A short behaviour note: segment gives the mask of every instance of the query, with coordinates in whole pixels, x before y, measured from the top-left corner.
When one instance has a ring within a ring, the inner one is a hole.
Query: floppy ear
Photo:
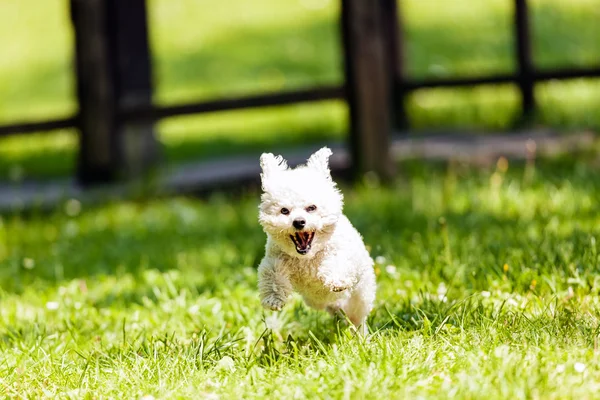
[[[310,157],[307,162],[307,166],[316,170],[322,173],[328,178],[331,179],[329,167],[329,161],[328,163],[329,158],[332,154],[332,151],[328,147],[323,147],[312,155]]]
[[[261,175],[261,179],[264,183],[264,181],[268,176],[274,172],[280,171],[284,171],[288,168],[286,160],[280,155],[275,156],[271,153],[263,153],[260,158],[260,164],[262,171]]]

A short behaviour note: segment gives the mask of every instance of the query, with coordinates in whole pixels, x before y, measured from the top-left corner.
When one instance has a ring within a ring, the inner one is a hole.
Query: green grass
[[[296,297],[281,313],[263,312],[258,299],[255,268],[262,255],[265,238],[256,221],[258,194],[252,189],[236,197],[217,194],[205,199],[180,198],[122,202],[89,208],[72,200],[52,214],[4,215],[0,231],[0,391],[6,397],[121,398],[280,398],[427,398],[592,398],[597,395],[600,370],[597,358],[600,319],[599,282],[600,189],[596,160],[582,155],[572,159],[538,160],[537,166],[499,163],[497,168],[475,169],[456,162],[449,166],[408,163],[402,165],[403,176],[389,188],[368,180],[354,188],[344,187],[347,214],[363,235],[377,261],[378,299],[369,321],[372,332],[365,342],[324,314],[307,308]]]
[[[303,0],[293,1],[259,0],[250,2],[239,0],[210,4],[191,0],[151,0],[148,2],[156,88],[155,103],[164,104],[298,88],[320,84],[339,84],[343,79],[337,20],[339,0]],[[0,61],[0,122],[68,115],[75,111],[72,69],[72,39],[67,0],[43,1],[23,0],[0,5],[0,39],[4,44]],[[449,76],[481,75],[514,71],[510,0],[436,2],[407,0],[401,2],[407,40],[406,63],[408,74],[418,78]],[[197,158],[245,152],[255,149],[268,150],[322,141],[343,139],[347,130],[347,109],[340,101],[167,119],[158,126],[168,162],[174,163]],[[531,6],[535,64],[542,68],[600,65],[600,51],[597,45],[600,29],[596,22],[600,13],[595,0],[533,0]],[[410,123],[417,129],[508,129],[518,116],[519,98],[514,86],[419,90],[407,99]],[[74,169],[76,142],[73,131],[66,131],[44,138],[0,140],[0,178],[15,175],[15,169],[28,178],[69,174]],[[539,112],[536,123],[564,129],[600,127],[597,110],[600,105],[600,85],[595,79],[538,85]]]

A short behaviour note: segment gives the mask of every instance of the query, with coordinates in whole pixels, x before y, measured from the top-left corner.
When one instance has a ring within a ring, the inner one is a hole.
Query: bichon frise
[[[366,333],[366,318],[372,309],[375,298],[376,286],[373,261],[365,247],[361,236],[342,212],[343,198],[330,174],[328,163],[331,150],[324,147],[311,156],[306,164],[290,170],[282,157],[267,153],[261,155],[260,162],[262,170],[261,178],[263,192],[259,209],[259,221],[267,235],[265,255],[258,268],[258,283],[262,306],[271,310],[280,310],[293,290],[300,293],[309,306],[319,310],[326,310],[334,315],[342,311],[357,328]]]

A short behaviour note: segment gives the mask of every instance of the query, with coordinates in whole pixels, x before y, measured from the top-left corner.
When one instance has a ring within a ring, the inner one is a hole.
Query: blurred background
[[[329,85],[341,85],[344,80],[343,54],[339,23],[340,2],[335,0],[254,0],[230,0],[219,2],[188,0],[147,0],[147,8],[154,91],[151,99],[155,105],[168,105]],[[74,68],[74,36],[68,0],[21,0],[1,2],[0,7],[0,125],[67,117],[77,112],[76,87]],[[405,76],[410,79],[427,79],[473,77],[516,72],[513,27],[514,0],[468,1],[403,0],[397,3],[402,21]],[[156,125],[166,164],[310,144],[345,140],[348,130],[348,109],[343,99],[309,103],[165,118]],[[415,90],[406,96],[405,104],[411,135],[423,132],[457,130],[475,133],[512,129],[520,108],[520,98],[516,85],[510,83],[462,88],[436,88]],[[529,6],[533,64],[538,69],[600,66],[599,26],[600,8],[597,0],[530,0]],[[77,138],[75,129],[62,129],[51,132],[5,137],[0,140],[0,179],[44,178],[73,175],[76,166]],[[597,130],[600,126],[600,79],[572,79],[539,83],[535,88],[537,108],[533,123],[566,132],[583,128]]]

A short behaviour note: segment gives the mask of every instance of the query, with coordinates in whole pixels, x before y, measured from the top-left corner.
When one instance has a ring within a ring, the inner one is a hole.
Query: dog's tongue
[[[296,233],[296,236],[297,246],[302,249],[306,249],[309,245],[310,233],[306,232],[302,232],[300,233]]]
[[[299,252],[305,252],[303,254],[309,250],[312,240],[314,236],[314,232],[296,232],[294,236],[291,236],[292,240],[295,244],[296,248]]]

